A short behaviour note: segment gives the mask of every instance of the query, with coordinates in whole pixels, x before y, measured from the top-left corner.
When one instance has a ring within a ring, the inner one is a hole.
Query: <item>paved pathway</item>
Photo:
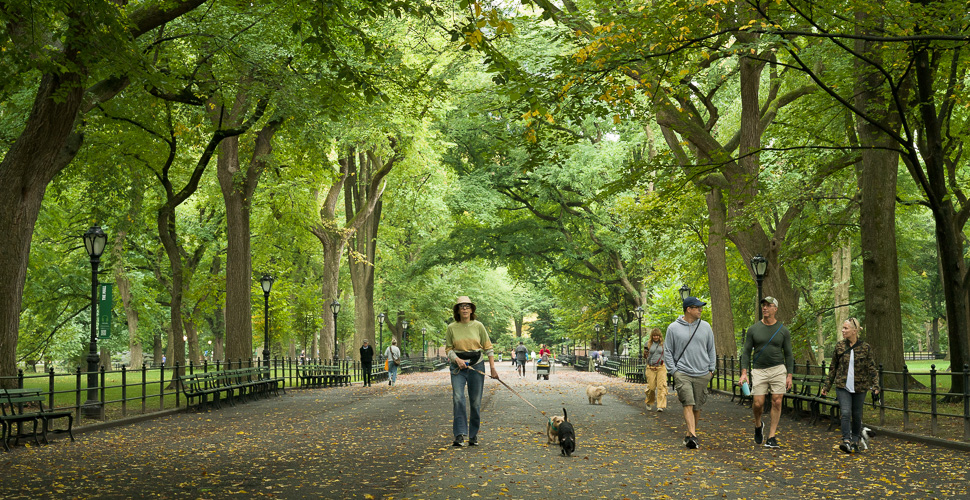
[[[666,413],[646,412],[641,386],[561,367],[548,381],[516,377],[508,363],[501,363],[500,376],[527,399],[552,416],[566,407],[577,430],[578,448],[571,458],[560,457],[558,447],[545,445],[545,418],[495,381],[487,381],[481,447],[451,448],[451,401],[447,371],[400,377],[398,385],[287,391],[288,395],[203,413],[189,412],[117,428],[82,433],[75,444],[60,438],[49,446],[21,448],[0,456],[0,498],[163,498],[167,499],[274,498],[617,498],[968,498],[969,454],[886,438],[874,438],[870,451],[849,457],[837,451],[838,433],[783,417],[778,437],[784,448],[773,451],[753,444],[749,411],[720,396],[711,396],[699,426],[702,449],[688,450],[682,446],[683,427],[680,403],[672,400]],[[608,386],[602,406],[587,405],[584,388],[591,383]]]

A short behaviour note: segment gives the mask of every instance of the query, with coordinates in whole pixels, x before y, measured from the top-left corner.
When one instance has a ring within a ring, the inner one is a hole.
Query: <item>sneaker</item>
[[[768,448],[780,448],[780,446],[777,441],[776,437],[770,437],[765,441],[764,446]]]
[[[699,448],[699,442],[696,436],[689,436],[685,437],[685,446],[690,449],[695,449]]]
[[[763,431],[764,425],[762,420],[759,427],[754,428],[754,439],[757,444],[762,444],[764,438]]]
[[[665,408],[659,408],[658,407],[657,412],[664,412],[665,410]]]
[[[478,440],[476,435],[475,437],[471,437],[468,442],[468,445],[471,446],[478,446]]]
[[[455,436],[454,440],[452,444],[453,447],[461,447],[462,445],[463,440],[463,436],[459,435],[460,436]]]
[[[853,449],[852,444],[849,440],[845,440],[839,445],[839,449],[843,452],[847,454],[853,453]]]

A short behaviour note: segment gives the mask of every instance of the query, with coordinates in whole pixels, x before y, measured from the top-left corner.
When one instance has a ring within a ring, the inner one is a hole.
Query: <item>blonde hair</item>
[[[855,317],[851,317],[844,321],[853,326],[857,332],[861,332],[861,325],[860,321],[856,318]]]
[[[658,328],[653,328],[650,333],[648,342],[646,347],[649,350],[653,344],[653,337],[656,333],[661,339],[659,343],[661,345],[663,345],[663,339],[661,330]]]

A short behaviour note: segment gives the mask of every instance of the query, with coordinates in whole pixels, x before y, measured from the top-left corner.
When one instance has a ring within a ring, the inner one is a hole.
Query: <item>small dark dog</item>
[[[570,456],[574,451],[576,446],[574,429],[572,425],[568,420],[568,416],[564,407],[563,409],[563,421],[558,426],[558,434],[561,451],[562,456]]]

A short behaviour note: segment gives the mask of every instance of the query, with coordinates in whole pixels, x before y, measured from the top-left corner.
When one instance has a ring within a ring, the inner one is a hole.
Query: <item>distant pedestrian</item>
[[[544,356],[548,356],[552,354],[550,350],[545,344],[541,344],[540,350],[538,355],[540,359],[544,357]]]
[[[683,442],[686,447],[692,449],[698,448],[697,425],[702,407],[706,401],[706,389],[713,376],[716,365],[716,354],[713,331],[709,323],[701,319],[702,309],[706,304],[695,297],[688,297],[683,300],[683,315],[668,326],[665,338],[666,347],[664,357],[665,364],[673,377],[678,398],[683,406],[683,412],[687,430],[687,434]]]
[[[363,386],[371,386],[371,380],[372,364],[374,353],[374,349],[369,344],[368,339],[363,339],[361,348],[359,349],[360,355],[360,359],[363,378]]]
[[[384,355],[387,360],[388,366],[388,375],[389,385],[393,386],[396,382],[397,374],[401,358],[401,352],[397,345],[397,340],[393,339],[390,346],[385,351]]]
[[[514,349],[514,356],[516,367],[517,374],[521,377],[525,377],[525,365],[527,361],[528,353],[528,349],[524,345],[523,341],[520,341],[518,346]]]
[[[646,404],[649,411],[655,403],[657,412],[663,412],[667,405],[667,369],[664,363],[664,345],[659,328],[654,328],[650,334],[650,338],[644,351],[644,356],[646,360],[645,377],[647,382],[646,397]]]
[[[741,372],[739,383],[743,384],[749,381],[748,367],[750,362],[751,369],[750,380],[755,443],[770,448],[779,448],[776,433],[781,414],[784,395],[792,386],[792,377],[794,365],[790,330],[777,320],[778,300],[769,296],[761,299],[762,318],[747,329],[741,355]],[[765,440],[764,427],[762,417],[766,394],[771,393],[770,427]],[[755,356],[752,361],[752,350]]]
[[[468,435],[468,446],[477,446],[481,417],[481,403],[484,385],[484,362],[487,357],[490,368],[490,378],[499,379],[495,365],[493,347],[486,329],[483,324],[475,319],[475,305],[468,296],[459,296],[453,308],[454,321],[447,328],[445,340],[445,349],[451,364],[450,368],[453,402],[453,446],[458,447],[462,446],[464,436]],[[466,387],[468,398],[468,408],[466,411]]]
[[[865,397],[870,390],[875,394],[879,393],[877,368],[875,362],[875,354],[871,345],[859,339],[861,328],[859,320],[853,317],[844,322],[841,331],[844,338],[836,344],[832,359],[827,383],[821,393],[824,397],[834,384],[836,388],[836,396],[840,407],[842,442],[839,447],[845,453],[857,452],[862,434],[862,419]]]

